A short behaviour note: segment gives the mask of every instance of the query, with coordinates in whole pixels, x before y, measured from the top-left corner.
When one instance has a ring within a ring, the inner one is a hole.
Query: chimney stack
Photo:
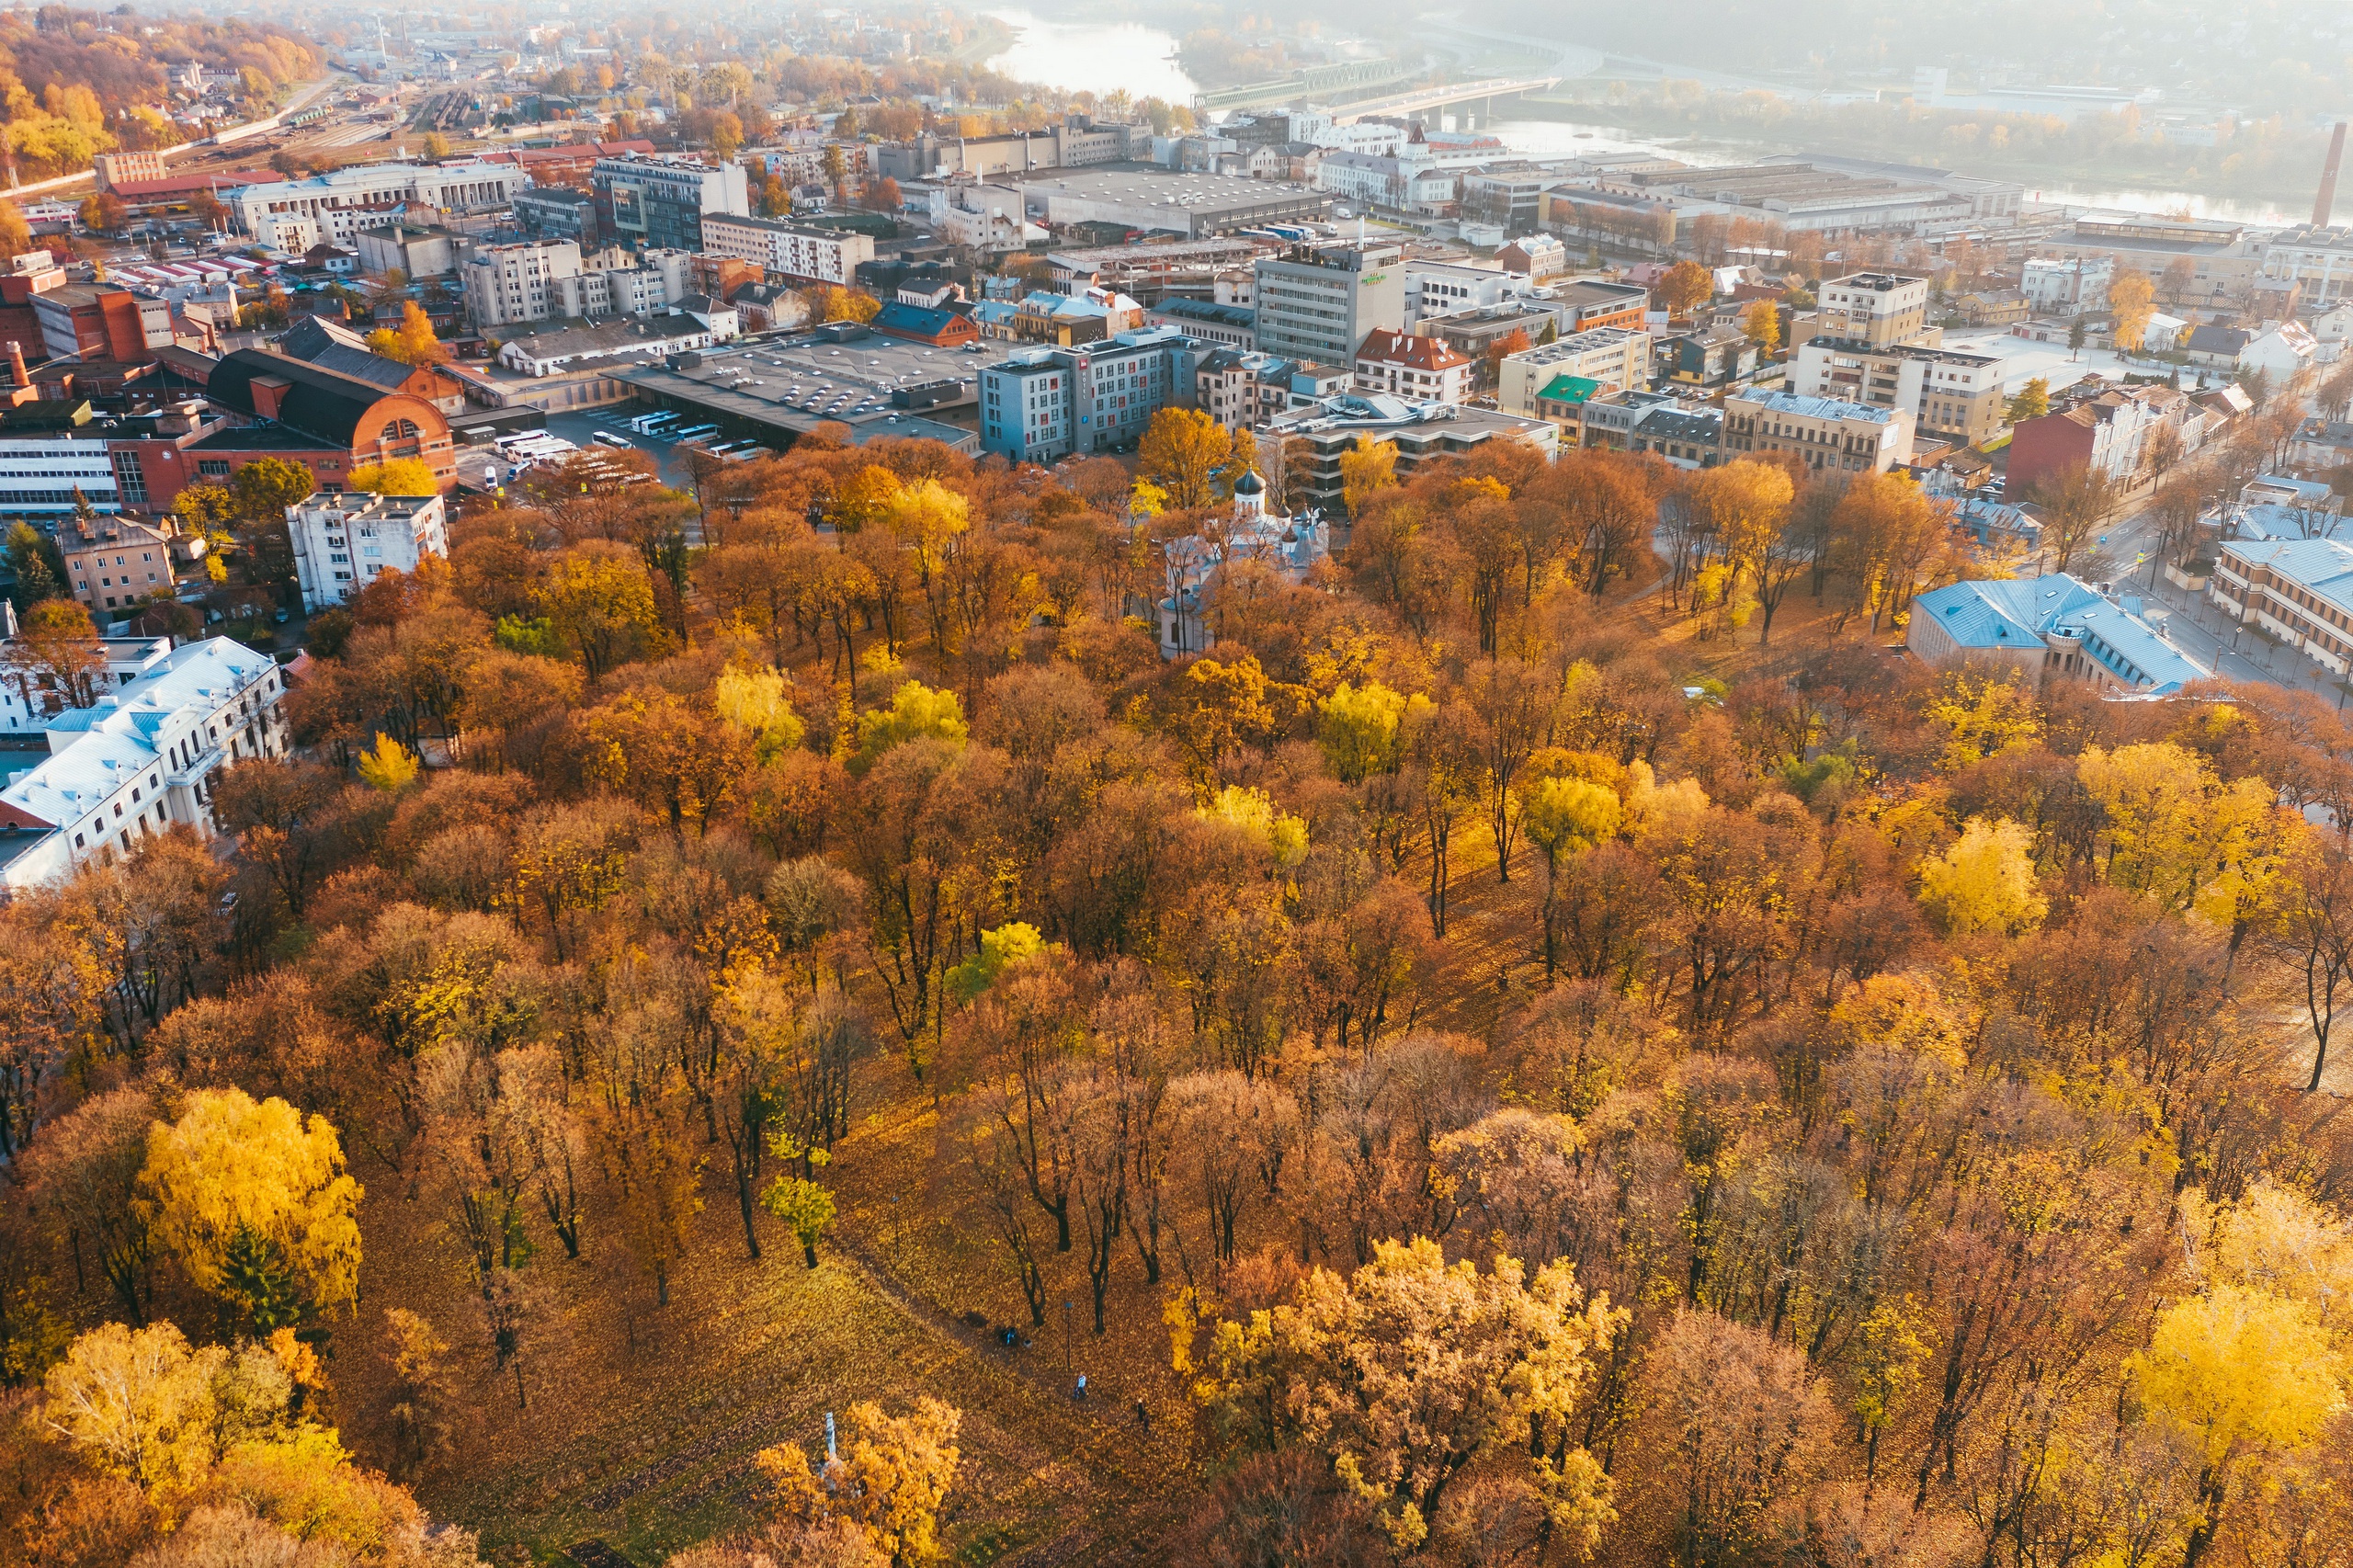
[[[20,343],[10,340],[6,346],[13,385],[17,388],[29,388],[31,383]]]
[[[2330,226],[2336,185],[2347,138],[2347,123],[2340,120],[2334,128],[2313,211],[2313,224],[2316,229]]]

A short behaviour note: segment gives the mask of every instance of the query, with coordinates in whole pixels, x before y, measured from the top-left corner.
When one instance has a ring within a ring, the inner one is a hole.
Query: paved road
[[[2162,628],[2180,647],[2230,680],[2269,684],[2314,692],[2335,702],[2346,697],[2332,685],[2331,677],[2299,652],[2276,647],[2234,622],[2206,597],[2175,587],[2154,567],[2158,531],[2151,515],[2142,511],[2123,519],[2100,539],[2099,551],[2109,561],[2113,591],[2118,597],[2139,597],[2144,616]]]

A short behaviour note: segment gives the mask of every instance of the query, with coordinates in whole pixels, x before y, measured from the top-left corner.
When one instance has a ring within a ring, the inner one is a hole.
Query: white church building
[[[1312,508],[1293,517],[1269,511],[1266,483],[1255,469],[1246,470],[1234,483],[1230,517],[1224,528],[1169,541],[1165,548],[1166,594],[1156,604],[1162,657],[1171,659],[1198,655],[1215,644],[1210,619],[1225,564],[1247,559],[1264,562],[1287,581],[1302,582],[1316,562],[1329,558],[1329,528]]]

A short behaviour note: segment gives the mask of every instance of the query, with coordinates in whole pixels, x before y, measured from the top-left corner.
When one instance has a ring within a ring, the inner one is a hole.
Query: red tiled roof
[[[1410,335],[1388,329],[1376,329],[1370,333],[1357,353],[1358,359],[1396,364],[1433,373],[1469,365],[1472,361],[1439,338]]]

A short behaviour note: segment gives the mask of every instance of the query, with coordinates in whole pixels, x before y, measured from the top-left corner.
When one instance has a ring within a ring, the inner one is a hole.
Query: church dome
[[[1233,493],[1236,496],[1263,494],[1266,488],[1265,483],[1254,468],[1249,470],[1234,483]]]

